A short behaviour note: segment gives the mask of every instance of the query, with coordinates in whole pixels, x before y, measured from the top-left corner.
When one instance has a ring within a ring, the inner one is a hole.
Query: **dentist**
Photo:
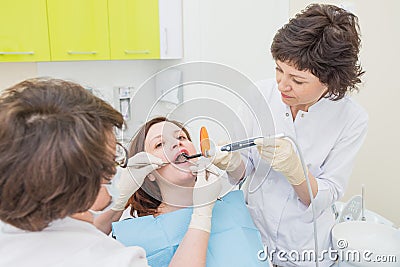
[[[360,38],[358,20],[354,14],[333,5],[312,4],[293,18],[276,33],[271,46],[271,52],[276,64],[276,80],[264,80],[257,84],[269,106],[273,116],[275,127],[275,133],[283,133],[293,138],[302,154],[307,168],[307,174],[310,181],[318,226],[319,250],[326,250],[331,246],[330,232],[335,220],[331,205],[343,196],[350,176],[355,157],[365,138],[367,130],[368,116],[365,110],[349,97],[348,93],[356,89],[363,71],[359,63]],[[310,196],[300,159],[294,146],[286,139],[260,139],[256,140],[257,147],[243,154],[243,162],[238,164],[240,155],[236,152],[217,157],[213,163],[217,166],[224,164],[234,173],[244,173],[243,165],[246,165],[248,208],[269,252],[275,252],[272,260],[275,266],[313,266],[314,259],[302,258],[302,253],[314,250],[313,231],[313,217]],[[251,122],[246,126],[250,136],[259,136],[255,122]],[[329,266],[334,263],[326,256],[319,259],[319,266]],[[234,159],[230,165],[226,165],[227,159]],[[265,102],[254,103],[255,107]],[[242,119],[245,123],[252,120]]]

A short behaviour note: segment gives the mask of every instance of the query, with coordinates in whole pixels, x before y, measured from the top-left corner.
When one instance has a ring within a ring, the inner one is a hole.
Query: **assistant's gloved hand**
[[[189,226],[191,228],[202,230],[210,233],[211,228],[211,224],[212,212],[215,202],[220,194],[222,186],[221,183],[219,174],[219,170],[216,166],[212,165],[209,159],[204,158],[197,161],[198,166],[191,167],[191,171],[197,174],[197,180],[194,187],[193,194],[193,211],[191,220]]]
[[[228,172],[231,172],[237,169],[240,165],[242,160],[241,157],[240,153],[237,151],[229,152],[225,151],[221,151],[217,148],[215,156],[212,157],[212,163],[222,170],[224,170]],[[227,142],[219,142],[218,145],[221,146],[225,144],[227,144]]]
[[[160,168],[163,164],[162,160],[148,153],[144,152],[140,152],[135,155],[129,159],[127,166],[128,167],[121,170],[121,176],[118,182],[119,197],[117,199],[115,205],[110,209],[117,211],[121,211],[125,209],[126,204],[131,196],[140,188],[143,183],[146,176],[154,170]]]
[[[269,138],[260,138],[253,141],[257,146],[258,151],[262,159],[268,162],[274,170],[280,172],[285,175],[291,185],[298,185],[302,183],[306,180],[300,159],[294,150],[290,141],[280,138],[275,139]]]

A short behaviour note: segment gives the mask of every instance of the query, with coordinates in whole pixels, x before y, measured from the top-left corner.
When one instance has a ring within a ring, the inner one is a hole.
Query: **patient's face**
[[[184,131],[176,125],[170,122],[160,122],[150,127],[145,140],[145,151],[161,159],[165,162],[169,162],[171,163],[157,170],[156,173],[157,179],[161,178],[170,183],[181,186],[193,186],[195,181],[195,176],[190,172],[189,167],[193,165],[188,162],[177,164],[174,163],[180,153],[184,153],[191,155],[196,153],[193,143],[188,138]]]

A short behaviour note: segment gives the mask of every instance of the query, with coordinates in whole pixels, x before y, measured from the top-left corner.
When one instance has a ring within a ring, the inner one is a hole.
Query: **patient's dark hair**
[[[292,64],[299,70],[308,70],[314,75],[319,78],[320,82],[324,84],[328,87],[328,94],[325,96],[333,100],[338,100],[344,97],[348,91],[352,91],[357,88],[357,84],[361,82],[360,78],[364,73],[360,65],[358,56],[361,44],[359,29],[358,18],[353,14],[343,9],[333,5],[319,4],[310,4],[306,9],[299,13],[280,29],[275,36],[271,48],[273,59]]]
[[[133,216],[138,216],[138,217],[157,214],[157,210],[159,206],[162,202],[162,198],[161,194],[160,189],[156,182],[153,182],[148,179],[145,179],[143,184],[140,189],[133,194],[127,203],[127,207],[130,206],[131,208],[130,214]],[[137,132],[134,138],[132,139],[129,151],[129,156],[131,157],[140,152],[145,151],[145,140],[149,130],[152,126],[158,123],[163,122],[170,122],[176,125],[184,131],[190,141],[192,141],[188,131],[187,131],[182,124],[176,121],[167,119],[166,117],[155,117],[144,124]]]
[[[24,81],[2,92],[0,98],[0,219],[5,222],[23,230],[36,231],[43,230],[54,220],[88,210],[95,201],[103,179],[109,179],[116,173],[115,162],[115,141],[113,141],[113,127],[122,128],[123,118],[121,114],[104,101],[93,95],[78,84],[58,79],[38,78]]]

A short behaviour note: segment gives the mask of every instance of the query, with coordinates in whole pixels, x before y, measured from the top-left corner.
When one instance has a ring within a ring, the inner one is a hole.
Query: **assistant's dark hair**
[[[42,230],[54,220],[88,210],[94,202],[100,189],[102,180],[111,178],[116,173],[115,162],[115,143],[112,139],[114,126],[121,128],[123,123],[123,118],[121,114],[104,101],[93,95],[78,84],[58,79],[39,78],[26,80],[4,91],[0,97],[0,219],[5,222],[23,230],[36,231]]]
[[[308,70],[314,75],[319,78],[320,82],[324,84],[328,87],[328,93],[326,96],[333,100],[338,100],[344,97],[348,91],[353,91],[361,81],[360,77],[364,72],[359,64],[359,60],[358,56],[360,49],[361,43],[359,30],[358,19],[355,15],[343,9],[333,5],[319,4],[310,4],[306,9],[299,13],[280,29],[275,36],[271,48],[271,52],[274,59],[279,61],[291,63],[299,70]]]
[[[129,205],[131,208],[130,214],[133,216],[138,216],[138,217],[157,214],[157,210],[159,206],[162,202],[162,198],[161,194],[160,189],[156,182],[153,182],[147,179],[145,179],[143,184],[139,190],[138,190],[132,195],[127,204],[127,208]],[[181,128],[191,142],[191,138],[189,133],[180,122],[175,121],[169,119],[165,117],[155,117],[144,124],[137,132],[133,139],[132,139],[129,151],[129,156],[131,157],[140,152],[145,151],[145,140],[149,130],[152,126],[158,123],[163,122],[170,122]]]

